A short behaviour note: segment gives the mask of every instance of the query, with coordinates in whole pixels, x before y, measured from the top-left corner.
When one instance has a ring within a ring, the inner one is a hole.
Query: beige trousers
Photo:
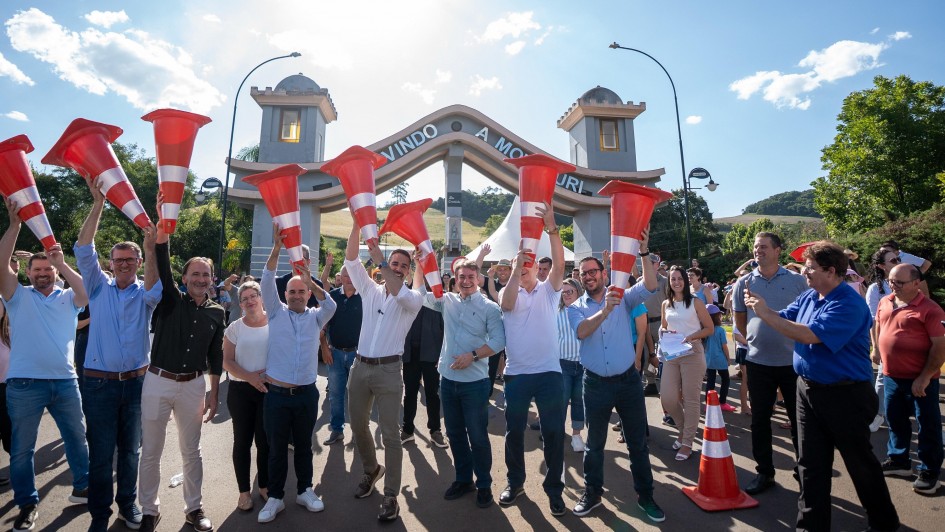
[[[701,397],[702,387],[707,365],[701,340],[695,340],[693,344],[693,354],[689,355],[664,363],[662,373],[660,390],[662,407],[673,419],[680,431],[679,438],[683,445],[691,448],[697,431],[701,410]]]
[[[348,385],[348,407],[353,438],[360,457],[365,474],[372,474],[378,466],[375,443],[369,425],[371,413],[376,400],[378,411],[378,418],[385,452],[386,472],[384,484],[384,495],[398,496],[401,489],[401,478],[403,454],[400,436],[400,417],[403,395],[402,362],[377,365],[365,364],[356,359],[350,371]]]

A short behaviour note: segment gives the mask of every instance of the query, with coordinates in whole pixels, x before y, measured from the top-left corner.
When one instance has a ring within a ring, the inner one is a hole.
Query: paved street
[[[528,464],[527,494],[511,507],[476,508],[473,494],[456,501],[445,501],[442,495],[454,477],[449,449],[437,449],[428,441],[424,408],[418,413],[416,442],[406,444],[400,521],[380,525],[375,518],[380,495],[359,501],[352,496],[361,470],[348,431],[345,445],[315,446],[315,490],[325,501],[326,511],[312,515],[296,504],[292,495],[286,497],[286,509],[273,523],[258,525],[256,511],[245,513],[235,509],[237,495],[230,457],[232,431],[224,400],[217,418],[205,427],[203,439],[205,508],[218,530],[296,530],[313,526],[320,530],[433,530],[506,532],[528,530],[656,530],[637,508],[625,448],[617,444],[617,432],[610,432],[606,452],[604,505],[582,519],[569,513],[559,518],[552,517],[542,488],[542,454],[537,431],[526,432],[526,457]],[[667,513],[667,519],[659,528],[666,530],[793,530],[796,511],[797,486],[791,476],[792,456],[788,431],[775,426],[777,481],[781,485],[758,496],[759,508],[730,512],[704,513],[678,489],[698,482],[699,453],[687,462],[674,462],[671,448],[674,432],[660,424],[661,414],[658,396],[645,399],[651,423],[650,450],[657,484],[655,498]],[[55,426],[47,414],[43,421],[36,459],[41,506],[36,530],[85,530],[89,522],[84,506],[69,506],[66,500],[72,481]],[[910,481],[893,477],[887,480],[905,530],[939,531],[945,515],[943,492],[931,498],[912,493]],[[181,471],[175,428],[171,422],[164,455],[161,530],[193,530],[184,524],[181,488],[166,487],[171,476]],[[841,460],[837,455],[834,479],[833,530],[865,530],[866,522]],[[724,414],[739,479],[743,485],[754,473],[750,452],[749,417],[736,413]],[[505,485],[502,409],[490,407],[490,429],[494,457],[493,472],[495,497]],[[583,488],[581,457],[566,445],[566,503],[572,508]],[[0,489],[0,526],[9,529],[17,513],[9,485]],[[319,378],[321,412],[316,431],[319,442],[327,436],[328,407],[324,392],[325,378]],[[884,453],[887,430],[882,429],[872,437],[875,450]],[[737,405],[739,381],[733,380],[732,403]],[[292,493],[295,477],[290,473],[287,492]],[[126,530],[121,522],[115,521],[111,530]],[[781,410],[774,423],[788,419]],[[374,437],[380,448],[380,431]],[[500,387],[494,396],[501,399]]]

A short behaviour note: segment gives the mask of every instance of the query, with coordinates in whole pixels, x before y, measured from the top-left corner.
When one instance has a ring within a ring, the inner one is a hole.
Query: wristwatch
[[[479,360],[479,356],[477,352],[474,349],[472,352],[474,362]]]
[[[551,229],[545,228],[544,231],[548,234],[550,235],[559,233],[559,228],[560,227],[556,226],[555,227]]]
[[[388,261],[384,260],[378,264],[378,268],[381,269],[385,267],[389,267],[389,265]]]
[[[650,255],[650,252],[648,251],[643,251],[639,252],[639,254],[640,257],[645,257]]]

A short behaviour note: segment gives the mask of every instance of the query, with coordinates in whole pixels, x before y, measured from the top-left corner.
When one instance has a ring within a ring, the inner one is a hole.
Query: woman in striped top
[[[569,401],[571,405],[572,441],[572,449],[576,452],[585,452],[585,445],[581,433],[585,424],[585,418],[583,398],[583,379],[584,369],[580,362],[580,343],[569,321],[566,308],[583,295],[584,289],[577,280],[571,278],[564,280],[557,319],[560,361],[564,383],[564,407],[566,412]]]

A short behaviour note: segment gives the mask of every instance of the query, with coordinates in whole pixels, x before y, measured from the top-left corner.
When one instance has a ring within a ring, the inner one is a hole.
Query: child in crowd
[[[741,332],[737,328],[733,326],[733,338],[736,344],[736,350],[735,359],[741,375],[740,396],[741,412],[747,415],[751,415],[751,409],[749,401],[748,386],[748,374],[746,360],[748,352],[748,347],[747,340]]]
[[[725,330],[721,325],[721,310],[715,304],[710,304],[706,307],[715,327],[713,335],[706,338],[705,343],[705,355],[707,364],[706,377],[706,393],[715,388],[716,375],[720,375],[721,383],[719,394],[719,399],[722,411],[731,412],[736,409],[727,403],[727,397],[730,385],[730,378],[728,369],[730,362],[730,357],[727,344],[727,335]]]

